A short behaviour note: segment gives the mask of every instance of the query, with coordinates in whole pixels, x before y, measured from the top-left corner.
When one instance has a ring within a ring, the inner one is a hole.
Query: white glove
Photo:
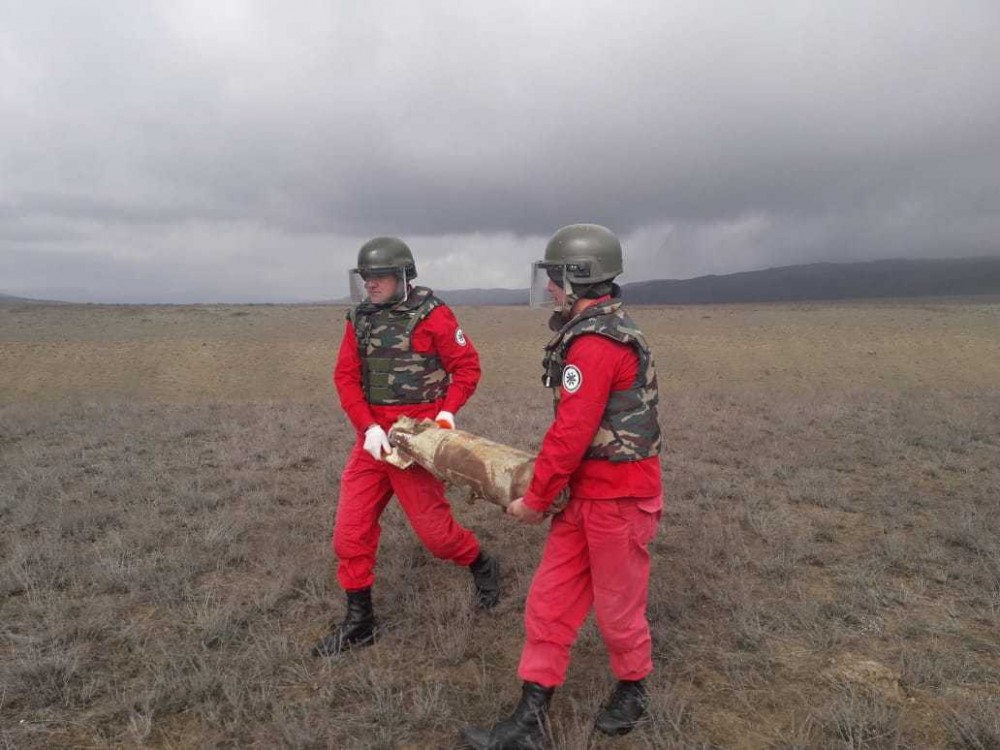
[[[390,453],[392,449],[385,432],[379,425],[376,424],[371,426],[365,431],[364,450],[370,454],[376,461],[382,461],[382,452]]]
[[[447,429],[455,429],[455,421],[454,414],[448,411],[441,410],[435,418],[435,422],[441,427]]]

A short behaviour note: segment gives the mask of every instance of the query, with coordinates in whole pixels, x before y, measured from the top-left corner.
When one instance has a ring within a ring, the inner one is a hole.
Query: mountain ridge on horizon
[[[829,261],[783,266],[725,274],[710,274],[687,279],[659,279],[622,284],[622,296],[629,304],[719,304],[743,302],[762,302],[992,295],[1000,295],[1000,257],[981,256],[955,259],[889,259],[843,263]],[[452,305],[475,304],[484,305],[527,304],[527,289],[460,289],[439,291],[440,296]]]
[[[888,259],[842,263],[830,261],[772,267],[728,274],[711,274],[685,279],[658,279],[622,284],[622,297],[631,304],[717,304],[750,302],[819,301],[860,299],[1000,295],[1000,257],[980,256],[952,259]],[[450,305],[497,306],[528,304],[528,289],[488,288],[434,289]],[[172,304],[168,303],[70,303],[58,300],[27,298],[0,293],[0,304]],[[175,303],[183,304],[350,304],[346,298],[304,302],[210,303]]]

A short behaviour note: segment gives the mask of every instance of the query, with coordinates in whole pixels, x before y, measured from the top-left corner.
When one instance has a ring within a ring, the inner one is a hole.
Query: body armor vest
[[[429,403],[444,398],[449,384],[449,376],[436,355],[412,351],[412,333],[418,323],[429,315],[432,310],[443,304],[428,288],[418,286],[411,290],[406,300],[391,306],[380,306],[364,303],[349,311],[348,319],[354,327],[362,369],[362,385],[367,401],[375,405],[388,405]]]
[[[612,300],[591,306],[567,323],[545,347],[543,385],[553,388],[556,408],[559,400],[566,354],[573,339],[582,334],[598,334],[633,347],[640,358],[635,380],[629,389],[611,392],[597,431],[585,455],[586,459],[602,459],[618,462],[636,461],[658,455],[661,448],[661,437],[657,414],[658,394],[655,370],[650,350],[644,336],[625,311],[620,300]]]

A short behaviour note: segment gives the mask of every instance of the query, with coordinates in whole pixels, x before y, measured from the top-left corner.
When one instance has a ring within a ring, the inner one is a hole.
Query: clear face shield
[[[405,268],[363,269],[355,268],[348,271],[349,287],[352,304],[357,305],[364,303],[379,305],[393,303],[406,300],[409,286]]]
[[[568,266],[564,264],[556,264],[540,261],[532,264],[531,284],[529,290],[529,306],[535,308],[548,308],[558,310],[562,310],[568,297],[572,292],[566,271]]]

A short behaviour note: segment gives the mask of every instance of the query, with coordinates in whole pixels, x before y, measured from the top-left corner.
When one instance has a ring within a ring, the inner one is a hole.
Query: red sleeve
[[[361,362],[357,347],[357,342],[352,323],[347,321],[333,372],[333,379],[339,398],[341,406],[358,432],[362,432],[369,426],[377,421],[373,417],[362,388],[361,369]]]
[[[460,327],[452,310],[444,304],[433,310],[416,328],[413,335],[413,346],[415,350],[427,353],[434,352],[440,359],[444,368],[450,375],[450,384],[442,404],[442,409],[456,414],[474,393],[480,379],[481,372],[478,352],[468,337]]]
[[[560,391],[560,399],[555,418],[543,439],[540,451],[535,463],[533,478],[524,497],[525,505],[543,513],[563,488],[568,484],[570,477],[580,464],[598,428],[614,383],[620,360],[630,352],[629,347],[599,335],[583,334],[572,342],[567,353],[564,372],[574,366],[580,379],[575,391],[566,388],[573,383],[565,376]]]

